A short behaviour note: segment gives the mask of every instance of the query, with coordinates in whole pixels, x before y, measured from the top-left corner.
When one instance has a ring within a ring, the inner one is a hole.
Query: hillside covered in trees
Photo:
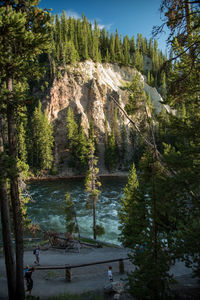
[[[96,138],[96,151],[101,153],[101,165],[106,172],[113,171],[119,168],[127,170],[133,160],[133,155],[138,156],[137,161],[141,154],[139,149],[143,145],[138,145],[137,136],[131,129],[122,126],[119,116],[120,111],[115,104],[105,104],[105,102],[112,102],[112,100],[104,100],[103,108],[101,113],[104,117],[104,139],[100,138],[96,124],[92,125],[94,116],[89,108],[80,112],[73,103],[77,101],[71,92],[72,88],[74,94],[78,93],[78,84],[83,91],[88,87],[89,91],[84,91],[91,103],[95,97],[95,88],[92,84],[91,78],[79,78],[83,82],[76,82],[81,73],[80,63],[90,60],[95,64],[105,64],[115,65],[116,73],[111,76],[117,77],[119,72],[125,72],[127,78],[121,76],[121,82],[114,83],[114,91],[121,89],[116,97],[120,98],[122,93],[122,107],[127,101],[129,93],[124,91],[134,76],[134,71],[130,69],[136,70],[145,76],[145,82],[151,87],[156,87],[159,93],[164,96],[166,92],[166,77],[171,67],[166,70],[160,68],[168,58],[157,48],[157,40],[148,40],[139,33],[136,39],[127,36],[123,38],[118,34],[117,29],[115,34],[110,34],[103,29],[99,29],[96,21],[94,27],[83,14],[82,19],[67,18],[64,11],[60,17],[56,16],[51,18],[48,39],[48,50],[37,56],[36,61],[38,69],[33,77],[28,79],[29,89],[22,87],[24,95],[27,99],[28,105],[24,102],[17,117],[17,138],[19,142],[17,150],[18,154],[19,166],[23,172],[21,174],[27,175],[29,171],[36,175],[44,172],[55,175],[64,170],[62,165],[71,172],[85,172],[87,166],[89,127],[94,126],[94,134]],[[64,120],[67,116],[66,106],[72,107],[77,128],[76,137],[76,151],[72,150],[72,146],[69,141],[68,126]],[[60,106],[65,109],[65,115],[60,111],[62,121],[53,119],[49,110],[54,101],[53,92],[58,86],[60,90],[56,97],[67,104]],[[105,91],[100,86],[98,100],[112,96],[112,91]],[[59,153],[63,143],[69,152],[68,163]],[[66,136],[58,145],[55,140],[59,132],[65,132]],[[146,102],[156,101],[152,97],[152,93],[144,89],[144,98],[150,99]],[[135,110],[136,117],[146,113],[141,106]],[[138,85],[143,89],[144,79],[139,76],[136,80]],[[88,124],[81,122],[85,113],[88,118]],[[96,81],[96,85],[101,85],[95,75],[94,70],[92,76]],[[117,163],[120,154],[122,164]],[[84,73],[88,73],[86,64]],[[103,144],[98,150],[98,143]],[[102,75],[96,71],[97,77]],[[63,101],[63,93],[67,93]],[[134,155],[125,153],[132,151]],[[145,130],[146,125],[141,125]],[[74,79],[74,85],[70,84]],[[102,118],[98,113],[98,118]],[[87,106],[92,104],[83,104]]]

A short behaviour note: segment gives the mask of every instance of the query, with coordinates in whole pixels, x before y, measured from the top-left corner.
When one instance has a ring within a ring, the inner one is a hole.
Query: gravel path
[[[72,269],[72,283],[66,282],[65,275],[65,270],[35,270],[32,276],[34,283],[32,295],[41,297],[39,299],[44,299],[48,297],[66,293],[71,294],[75,293],[77,294],[90,291],[101,290],[108,281],[107,278],[107,273],[108,263],[106,264],[102,264],[79,268]],[[101,261],[127,257],[128,249],[120,248],[109,248],[105,247],[103,248],[85,248],[81,249],[80,253],[70,252],[66,252],[63,250],[50,249],[52,250],[41,251],[40,260],[41,266],[54,265],[58,266],[68,264],[77,264]],[[188,278],[185,284],[191,285],[191,270],[186,268],[182,262],[176,262],[175,266],[171,267],[171,272],[178,278]],[[0,299],[6,299],[7,295],[7,285],[5,267],[4,258],[1,254],[0,259]],[[26,251],[24,254],[24,265],[34,265],[34,256],[32,251]],[[118,262],[108,264],[112,265],[114,281],[127,276],[119,274]],[[133,268],[131,264],[128,260],[124,261],[125,268],[125,272],[129,271]]]

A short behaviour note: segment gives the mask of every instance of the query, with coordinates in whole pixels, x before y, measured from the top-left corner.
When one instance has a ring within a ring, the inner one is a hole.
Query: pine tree
[[[111,63],[114,63],[116,61],[115,54],[115,38],[113,34],[111,34],[110,43],[110,55]]]
[[[105,60],[108,48],[108,44],[106,34],[105,28],[103,28],[100,33],[100,47],[102,59],[104,62]]]
[[[120,151],[120,161],[122,161],[122,165],[126,167],[128,166],[128,162],[127,158],[128,152],[128,136],[126,127],[123,123],[122,125],[120,133],[121,139],[121,141],[120,146],[121,144]]]
[[[35,108],[32,119],[32,135],[33,137],[32,141],[33,161],[33,166],[40,170],[50,170],[52,166],[53,158],[53,151],[52,153],[54,139],[53,138],[53,130],[51,125],[49,122],[45,110],[43,114],[41,106],[41,102],[40,101],[38,107]]]
[[[124,190],[124,196],[121,200],[121,209],[119,213],[120,224],[121,224],[119,228],[121,232],[120,236],[120,240],[123,244],[126,247],[130,248],[134,248],[135,246],[138,242],[138,234],[139,236],[141,230],[139,230],[136,227],[138,220],[142,219],[145,223],[144,214],[145,216],[145,206],[141,209],[138,202],[139,200],[139,188],[138,190],[139,183],[137,177],[135,166],[134,163],[129,173],[128,182]],[[143,224],[142,227],[143,229]]]
[[[199,183],[200,179],[199,175],[200,165],[199,149],[200,139],[198,127],[200,123],[199,106],[199,98],[198,94],[199,88],[199,62],[198,57],[200,48],[199,37],[199,8],[195,1],[188,2],[182,1],[178,3],[175,1],[162,1],[161,7],[161,11],[166,17],[166,24],[170,30],[169,41],[171,45],[172,49],[170,54],[169,63],[167,63],[166,72],[168,74],[167,91],[167,103],[171,108],[177,110],[175,115],[169,114],[169,119],[167,129],[168,140],[164,147],[166,164],[171,170],[175,170],[173,173],[173,180],[169,181],[169,188],[172,192],[171,199],[175,198],[177,203],[173,203],[174,207],[178,206],[177,212],[178,220],[176,223],[176,249],[175,254],[183,259],[187,257],[186,264],[191,267],[195,264],[196,268],[193,269],[199,277],[200,262],[192,249],[198,254],[200,250],[199,247],[198,238],[194,233],[199,231],[199,200]]]
[[[72,65],[77,61],[79,60],[79,56],[77,50],[76,50],[74,45],[73,42],[69,41],[70,42],[66,42],[65,47],[65,62],[70,64]]]
[[[98,234],[98,229],[102,227],[100,226],[97,227],[96,220],[96,203],[98,199],[99,193],[100,195],[100,190],[98,189],[101,185],[101,184],[98,180],[97,175],[99,171],[98,167],[97,169],[96,167],[98,160],[94,155],[95,149],[94,144],[90,139],[89,144],[89,169],[86,175],[85,183],[86,191],[88,195],[88,200],[87,198],[88,204],[89,206],[91,200],[92,201],[93,217],[93,236],[95,240]]]
[[[67,113],[66,123],[67,131],[67,145],[70,151],[70,166],[75,167],[81,172],[83,173],[86,171],[88,164],[88,142],[86,136],[82,127],[79,128],[77,123],[76,123],[72,109],[69,106]]]
[[[141,52],[137,49],[134,54],[133,61],[134,66],[138,69],[137,70],[142,72],[143,70],[143,56]]]
[[[0,8],[0,30],[1,34],[0,53],[0,75],[2,83],[6,83],[7,94],[5,103],[7,111],[8,139],[9,156],[11,161],[12,170],[9,174],[10,180],[10,194],[11,198],[14,223],[16,254],[16,291],[13,299],[24,299],[25,295],[24,290],[23,253],[23,239],[22,218],[18,180],[18,172],[16,163],[17,153],[16,127],[15,120],[15,113],[24,101],[25,90],[21,89],[16,92],[14,85],[19,87],[19,83],[27,82],[27,78],[35,75],[38,71],[35,62],[36,56],[48,49],[49,45],[48,41],[50,28],[50,16],[48,12],[37,7],[38,1],[31,2],[29,1],[10,1],[1,1]]]
[[[115,51],[114,49],[115,53],[115,61],[117,62],[121,62],[122,55],[121,42],[120,38],[119,37],[118,32],[116,29],[115,38]]]
[[[96,62],[100,62],[101,60],[101,58],[99,48],[99,30],[97,25],[97,21],[95,19],[95,24],[93,34],[93,60]]]
[[[132,55],[136,50],[135,40],[134,35],[131,39],[130,44],[130,54]]]
[[[74,233],[80,232],[79,231],[78,224],[77,222],[76,213],[73,201],[72,200],[69,192],[68,191],[65,195],[65,209],[64,207],[66,218],[66,232],[68,232],[72,235]]]
[[[134,271],[128,274],[128,280],[131,294],[137,298],[145,298],[146,294],[151,299],[164,299],[168,294],[171,277],[168,273],[169,269],[169,252],[163,250],[166,246],[164,241],[170,240],[170,231],[166,229],[166,220],[165,218],[169,208],[163,198],[163,191],[164,183],[162,177],[163,168],[154,158],[153,153],[148,152],[142,159],[140,166],[140,180],[138,181],[134,164],[130,172],[128,182],[124,190],[124,197],[121,201],[122,206],[122,210],[119,214],[121,226],[121,240],[125,246],[133,249],[130,258],[135,267]]]
[[[123,62],[125,65],[129,65],[130,61],[130,45],[128,36],[126,36],[124,37],[123,46],[123,52],[124,58]]]
[[[78,138],[78,142],[76,148],[75,147],[75,152],[78,164],[77,163],[77,167],[82,173],[86,171],[88,166],[88,157],[89,153],[88,146],[88,142],[84,131],[82,127],[79,130]]]
[[[104,154],[105,160],[105,164],[107,168],[109,171],[113,171],[116,168],[117,164],[117,155],[118,151],[116,142],[115,137],[114,131],[111,132],[113,133],[108,134],[106,146],[105,144],[105,156]]]
[[[75,166],[76,154],[76,149],[78,142],[78,125],[75,120],[73,111],[69,106],[67,113],[66,119],[67,137],[67,147],[69,148],[70,152],[70,162],[69,160],[70,166]]]
[[[61,15],[61,29],[62,37],[62,41],[64,44],[67,40],[67,19],[65,11],[63,11]]]
[[[89,58],[88,51],[88,46],[87,31],[87,26],[84,22],[83,24],[82,33],[81,38],[82,36],[82,49],[81,53],[84,60],[87,60]]]
[[[67,131],[67,140],[68,138],[67,144],[69,148],[70,148],[73,142],[74,140],[75,142],[78,136],[78,126],[76,122],[74,117],[74,113],[70,106],[67,111],[66,123]]]
[[[0,121],[0,162],[1,166],[0,187],[0,208],[1,214],[2,234],[3,244],[5,256],[5,261],[7,277],[8,295],[10,300],[15,299],[16,285],[16,269],[13,244],[12,238],[11,221],[10,212],[10,208],[8,196],[7,177],[7,171],[4,165],[4,160],[7,159],[4,147],[4,141],[3,132],[6,132],[2,129],[4,128],[3,114],[1,114]],[[2,103],[1,108],[2,110]]]
[[[22,162],[27,163],[27,154],[26,137],[26,133],[23,122],[21,121],[19,125],[18,126],[18,135],[17,133],[18,139],[18,157]]]

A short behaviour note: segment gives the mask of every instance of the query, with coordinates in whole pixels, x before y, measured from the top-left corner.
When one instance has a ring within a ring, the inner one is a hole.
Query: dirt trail
[[[66,282],[65,275],[65,270],[35,270],[32,276],[34,283],[32,294],[36,296],[40,296],[40,299],[44,299],[48,296],[53,296],[66,293],[80,293],[97,289],[102,289],[107,281],[107,272],[108,264],[102,264],[81,268],[72,269],[72,282],[70,283]],[[127,257],[128,249],[114,248],[100,248],[96,249],[90,248],[89,249],[83,248],[80,253],[72,252],[65,252],[65,250],[59,250],[53,249],[46,251],[41,251],[40,260],[40,266],[54,265],[58,266],[68,264],[77,264],[101,261]],[[0,260],[0,297],[7,297],[7,286],[5,274],[5,268],[4,259],[1,255]],[[34,256],[32,251],[26,251],[24,255],[24,265],[34,265]],[[113,273],[115,280],[119,280],[122,277],[119,273],[118,262],[112,263],[111,264],[113,268]],[[130,271],[131,265],[129,261],[125,261],[125,271]]]
[[[39,299],[44,299],[48,297],[66,293],[71,294],[75,293],[77,294],[89,291],[101,290],[108,281],[107,278],[107,272],[108,264],[101,264],[80,268],[72,269],[72,282],[70,283],[66,282],[65,275],[65,270],[35,270],[32,277],[34,282],[32,295],[41,297]],[[40,261],[41,266],[54,265],[77,264],[101,261],[127,257],[128,249],[120,248],[109,248],[108,247],[95,249],[91,248],[87,249],[85,248],[81,249],[80,253],[70,252],[66,252],[63,250],[52,249],[47,251],[41,250]],[[0,259],[0,299],[6,299],[7,295],[7,285],[4,258],[1,254]],[[172,273],[181,278],[186,277],[191,278],[191,270],[186,268],[183,263],[177,262],[171,269]],[[32,251],[26,251],[24,255],[24,265],[34,265],[34,256]],[[127,276],[119,274],[118,261],[110,264],[111,266],[112,264],[114,280],[118,280]],[[130,271],[132,267],[131,263],[127,260],[125,263],[125,272]],[[186,285],[190,285],[191,281],[187,280]]]

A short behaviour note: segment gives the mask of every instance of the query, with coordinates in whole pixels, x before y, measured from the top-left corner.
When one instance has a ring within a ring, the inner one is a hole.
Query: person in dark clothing
[[[26,292],[27,290],[29,293],[30,294],[31,294],[33,286],[32,273],[34,270],[34,268],[29,268],[27,265],[25,272],[25,276],[27,288]]]

